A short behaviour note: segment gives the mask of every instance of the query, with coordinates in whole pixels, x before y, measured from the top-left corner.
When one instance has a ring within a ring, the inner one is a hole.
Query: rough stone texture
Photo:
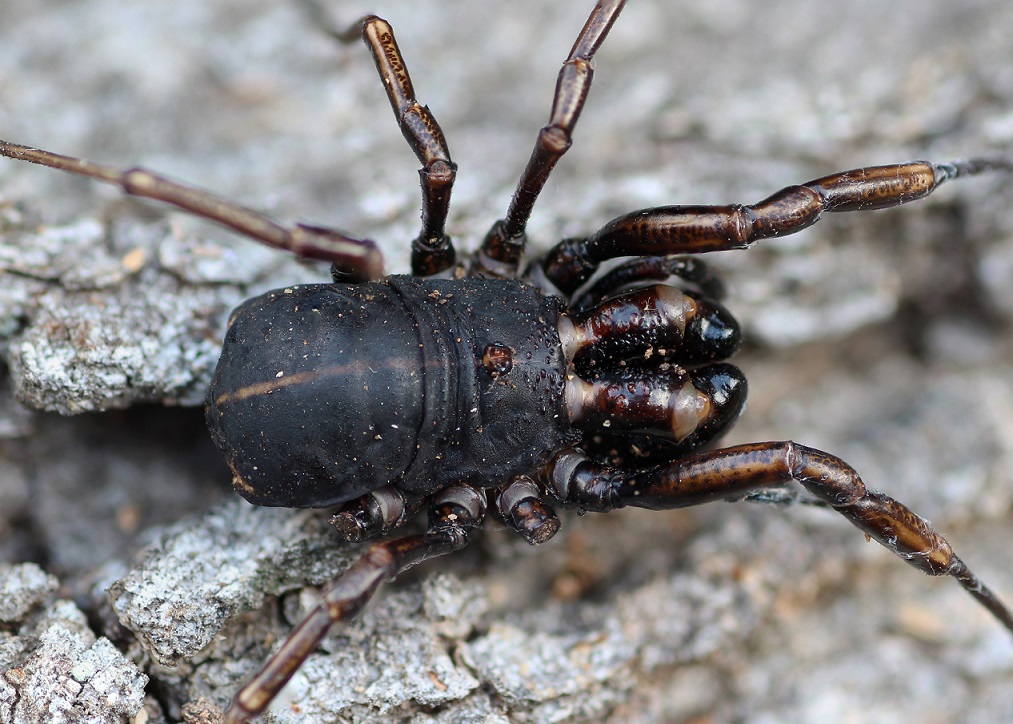
[[[56,587],[56,580],[31,563],[18,566],[0,566],[0,581],[5,607],[4,618],[5,629],[0,635],[0,667],[4,672],[0,680],[0,721],[29,724],[42,721],[118,722],[137,713],[141,709],[147,677],[105,637],[97,638],[87,624],[84,613],[68,600],[49,600]],[[5,605],[17,601],[17,610]]]
[[[236,498],[203,517],[197,527],[190,522],[166,528],[156,546],[150,548],[139,565],[109,588],[113,609],[122,624],[135,632],[149,655],[159,664],[172,667],[204,650],[226,622],[263,604],[265,595],[278,595],[299,585],[324,583],[349,560],[333,539],[321,516],[307,510],[295,515],[287,510],[256,508]]]
[[[0,564],[0,622],[11,623],[21,620],[28,612],[37,607],[50,595],[56,591],[59,583],[55,577],[47,574],[33,562],[17,566],[11,566],[7,564]]]
[[[690,511],[567,517],[559,538],[535,551],[504,531],[490,531],[470,551],[411,573],[386,590],[360,621],[334,631],[293,683],[278,718],[314,720],[327,712],[353,721],[468,722],[545,721],[1000,721],[1013,719],[1013,643],[953,582],[920,577],[826,510],[717,505]],[[150,721],[206,718],[260,662],[312,598],[301,582],[322,583],[348,556],[323,534],[323,514],[254,510],[231,497],[227,472],[203,435],[200,411],[147,406],[70,418],[23,411],[11,395],[61,411],[102,410],[145,402],[198,403],[226,313],[235,301],[266,288],[327,275],[185,217],[122,202],[116,190],[0,160],[0,351],[13,371],[13,388],[0,391],[0,551],[6,561],[37,561],[91,617],[42,644],[40,634],[17,644],[19,663],[33,657],[51,685],[21,700],[26,707],[60,706],[56,663],[109,655],[102,634],[154,679],[143,711]],[[955,4],[748,2],[630,4],[599,55],[595,84],[573,144],[538,204],[529,230],[539,244],[587,232],[619,213],[658,204],[752,202],[783,186],[847,167],[920,158],[946,159],[1013,148],[1013,6],[996,0]],[[751,379],[751,407],[728,441],[791,438],[841,454],[869,480],[934,521],[985,580],[1013,597],[1009,536],[1013,459],[1013,182],[992,177],[963,181],[906,210],[834,216],[803,234],[716,258],[752,342],[738,360]],[[291,220],[314,220],[379,240],[392,271],[403,271],[418,221],[417,162],[403,143],[364,49],[338,48],[311,28],[295,3],[239,0],[124,5],[107,0],[57,4],[6,0],[0,36],[0,137],[126,166],[142,163]],[[392,20],[419,93],[443,125],[459,168],[450,231],[469,250],[501,213],[548,107],[556,71],[587,11],[580,4],[519,1],[502,6],[455,2],[341,4],[344,21],[371,10]],[[140,707],[143,682],[123,664],[129,707]],[[121,625],[103,591],[116,581],[117,608],[133,610]],[[135,708],[110,706],[103,715],[113,722]]]
[[[41,227],[15,207],[7,207],[8,224],[0,248],[0,267],[8,282],[0,299],[0,315],[5,321],[4,352],[14,380],[16,398],[28,407],[71,414],[122,407],[143,402],[201,405],[221,346],[218,340],[229,311],[244,298],[237,284],[253,284],[270,255],[260,248],[247,257],[217,245],[174,232],[169,224],[127,220],[106,224],[90,219],[66,225]]]

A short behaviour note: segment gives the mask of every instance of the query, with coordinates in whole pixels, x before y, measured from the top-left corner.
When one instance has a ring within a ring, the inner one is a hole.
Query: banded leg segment
[[[549,122],[540,130],[530,159],[520,178],[505,217],[496,222],[485,238],[482,249],[476,256],[475,265],[480,272],[505,277],[515,276],[526,242],[525,228],[534,204],[554,166],[572,144],[572,133],[586,100],[593,76],[591,61],[625,4],[625,0],[599,0],[578,36],[558,76]]]
[[[718,437],[730,427],[740,415],[746,401],[747,387],[745,378],[735,366],[725,363],[716,363],[689,370],[673,364],[664,369],[625,369],[606,372],[588,381],[576,375],[567,380],[565,389],[567,408],[572,424],[586,431],[601,432],[605,435],[644,434],[679,443],[687,450],[696,449]]]
[[[429,528],[424,534],[404,537],[373,544],[363,557],[354,563],[324,590],[320,603],[311,612],[251,681],[238,692],[225,714],[224,721],[229,724],[245,722],[262,713],[327,634],[332,624],[346,620],[358,614],[375,593],[381,583],[410,567],[427,559],[457,551],[465,546],[485,515],[486,506],[484,493],[467,485],[456,485],[444,490],[434,498],[430,511]]]
[[[563,294],[571,295],[593,275],[603,261],[623,256],[657,256],[673,254],[691,254],[745,248],[759,240],[792,234],[816,223],[823,213],[881,209],[900,205],[926,196],[948,180],[989,171],[1013,171],[1013,158],[983,158],[940,164],[921,162],[863,168],[834,174],[783,189],[754,205],[692,206],[667,206],[637,211],[616,218],[588,238],[563,240],[547,254],[541,265],[542,275]]]
[[[352,237],[331,228],[302,224],[286,227],[267,216],[199,188],[176,181],[142,168],[121,169],[0,140],[0,156],[26,161],[76,174],[119,186],[126,194],[159,201],[220,224],[267,245],[306,258],[327,261],[350,272],[353,279],[360,280],[378,279],[383,275],[382,256],[374,241]]]
[[[566,503],[599,512],[629,506],[659,510],[692,506],[715,500],[735,500],[761,489],[783,487],[794,481],[842,514],[858,528],[916,568],[928,574],[953,576],[988,611],[1013,633],[1013,612],[956,556],[948,542],[931,525],[893,497],[867,489],[858,474],[842,459],[789,441],[747,444],[698,454],[642,471],[625,470],[594,462],[573,448],[558,455],[547,470],[552,492]]]
[[[683,292],[671,286],[660,284],[633,290],[607,300],[586,312],[560,314],[558,328],[563,351],[569,366],[564,392],[570,423],[599,437],[626,436],[647,433],[681,445],[686,450],[693,450],[719,435],[737,418],[745,402],[747,385],[740,371],[730,364],[704,364],[732,356],[742,342],[739,328],[733,317],[717,302]]]

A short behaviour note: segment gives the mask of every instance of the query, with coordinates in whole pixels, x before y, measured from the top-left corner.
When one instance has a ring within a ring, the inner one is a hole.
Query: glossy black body
[[[555,325],[563,302],[519,281],[490,279],[435,280],[394,275],[378,282],[352,285],[320,284],[279,289],[245,302],[233,314],[206,404],[210,433],[235,473],[237,490],[253,504],[291,507],[323,507],[346,502],[390,483],[413,494],[430,494],[454,482],[465,481],[480,487],[499,485],[515,475],[535,469],[552,452],[580,437],[572,431],[562,402],[566,367]],[[494,363],[486,350],[496,351]]]

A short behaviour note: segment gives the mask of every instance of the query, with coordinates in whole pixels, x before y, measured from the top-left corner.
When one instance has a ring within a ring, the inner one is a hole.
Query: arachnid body
[[[666,255],[736,246],[766,235],[778,235],[813,222],[821,210],[893,205],[924,194],[945,178],[1009,164],[990,161],[948,165],[908,164],[824,177],[748,208],[666,209],[618,219],[588,240],[558,246],[537,272],[563,293],[548,297],[511,282],[421,281],[399,278],[377,284],[347,278],[376,276],[376,259],[366,244],[326,230],[301,226],[278,246],[319,245],[319,255],[340,264],[337,285],[284,289],[249,304],[238,314],[208,407],[212,428],[237,475],[237,488],[256,503],[301,506],[353,502],[337,521],[349,538],[370,538],[396,527],[423,502],[430,502],[435,524],[427,540],[415,538],[379,547],[334,590],[332,605],[358,607],[383,577],[419,557],[459,546],[485,511],[481,489],[492,488],[501,514],[533,543],[546,540],[556,529],[552,500],[594,511],[628,503],[665,508],[740,495],[797,476],[831,505],[861,503],[848,517],[888,544],[898,527],[911,537],[910,547],[927,554],[943,545],[892,500],[864,494],[851,469],[833,457],[786,443],[699,455],[694,451],[718,436],[737,415],[744,398],[744,378],[724,361],[739,343],[734,321],[715,300],[703,266]],[[432,174],[414,267],[422,277],[450,259],[440,226],[453,169],[444,150],[407,122],[402,125]],[[335,427],[323,464],[336,447],[345,451],[340,471],[355,471],[347,482],[334,483],[339,474],[312,463],[307,446],[332,432],[326,425],[313,429],[327,409],[312,409],[303,402],[322,398],[307,385],[337,374],[350,397],[328,401],[329,409],[347,409],[359,402],[377,403],[378,410],[355,418],[327,418]],[[457,462],[433,465],[462,447],[461,426],[474,442],[517,419],[545,434],[545,439],[522,439],[487,453],[470,450]],[[123,183],[128,190],[198,209],[208,196],[191,196],[142,172],[126,176],[93,166],[94,175]],[[514,276],[517,234],[493,232],[474,264],[487,275]],[[427,371],[416,379],[367,384],[347,371],[363,359],[389,363],[389,370]],[[664,258],[624,265],[581,294],[602,256],[659,255],[648,243],[665,236]],[[518,378],[532,408],[494,406],[476,413],[466,404],[468,388],[479,403],[492,391],[513,390]],[[267,435],[256,447],[247,444],[289,392],[297,395],[279,426],[299,438],[285,444]],[[345,318],[374,304],[375,316],[362,316],[361,329],[343,349],[347,329],[335,324],[313,338],[304,330],[321,318]],[[515,205],[523,207],[555,160],[545,143],[520,188]],[[619,8],[604,6],[582,36],[588,59]],[[536,340],[514,339],[513,328],[477,318],[528,313],[521,326]],[[404,320],[403,330],[389,333],[389,349],[360,353],[390,320]],[[377,443],[376,420],[406,431],[403,444]],[[270,242],[275,228],[257,229],[259,220],[243,214],[232,223]],[[410,389],[418,389],[417,412],[390,409]],[[481,481],[477,468],[496,464],[505,482]],[[274,690],[274,681],[246,692],[257,703]],[[685,293],[661,280],[680,276],[696,289]],[[923,562],[936,573],[951,564],[943,555]],[[958,567],[948,571],[974,589],[978,584]],[[985,603],[1009,622],[1002,605],[985,593]],[[699,227],[675,242],[673,229],[689,224]],[[339,336],[337,347],[317,348],[315,339]],[[320,363],[328,349],[343,355],[329,367]],[[563,99],[583,98],[565,79]],[[465,422],[451,425],[434,401]],[[310,626],[322,632],[331,621],[318,615]],[[361,469],[353,467],[375,451],[381,457]],[[524,360],[542,351],[549,359],[530,366]],[[384,294],[393,310],[402,306],[408,315],[379,308]],[[48,154],[29,158],[57,165],[59,160]],[[380,21],[369,21],[365,28],[385,34]],[[6,155],[33,154],[7,144]],[[289,668],[296,658],[283,656],[279,666]],[[434,380],[431,370],[458,378]],[[302,637],[294,645],[304,650],[311,638]],[[529,390],[535,381],[544,381],[544,391]],[[538,480],[514,477],[526,472],[537,474]],[[220,207],[210,215],[227,223]],[[575,112],[559,125],[573,127]],[[247,714],[263,704],[245,702]],[[395,65],[389,55],[380,72]],[[514,208],[509,220],[526,217]],[[404,106],[391,90],[395,109]],[[720,228],[714,237],[702,228]]]

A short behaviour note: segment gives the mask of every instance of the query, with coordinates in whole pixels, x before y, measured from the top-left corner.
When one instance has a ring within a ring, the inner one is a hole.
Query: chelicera
[[[459,550],[473,537],[490,508],[530,544],[544,543],[561,528],[555,506],[602,513],[623,506],[670,509],[800,487],[921,571],[953,577],[1012,632],[1013,613],[953,552],[948,542],[924,520],[889,495],[869,490],[847,462],[790,440],[708,449],[740,414],[746,397],[746,379],[728,360],[741,344],[739,326],[720,302],[720,284],[693,254],[747,247],[761,239],[790,234],[814,224],[823,213],[887,208],[925,197],[947,180],[988,171],[1013,171],[1010,159],[984,158],[944,163],[915,162],[846,171],[783,189],[753,205],[657,207],[620,216],[586,238],[566,239],[524,267],[525,228],[534,204],[554,165],[567,150],[592,79],[591,60],[624,6],[623,0],[599,0],[560,70],[549,122],[542,128],[505,217],[496,222],[475,254],[459,263],[445,225],[456,168],[436,119],[417,99],[389,24],[371,15],[337,37],[346,42],[361,35],[373,56],[402,132],[421,161],[422,229],[412,246],[412,276],[385,276],[376,244],[329,228],[300,224],[289,227],[209,193],[138,168],[123,170],[1,141],[0,154],[117,184],[128,194],[159,200],[215,221],[273,247],[331,263],[333,282],[280,289],[243,303],[233,314],[206,403],[211,435],[231,466],[237,491],[254,504],[291,507],[342,507],[332,521],[345,540],[359,542],[382,538],[427,507],[430,521],[424,533],[377,541],[322,594],[321,602],[233,701],[225,719],[240,722],[262,713],[334,623],[356,615],[385,580],[425,559]],[[602,264],[630,256],[603,272]]]

